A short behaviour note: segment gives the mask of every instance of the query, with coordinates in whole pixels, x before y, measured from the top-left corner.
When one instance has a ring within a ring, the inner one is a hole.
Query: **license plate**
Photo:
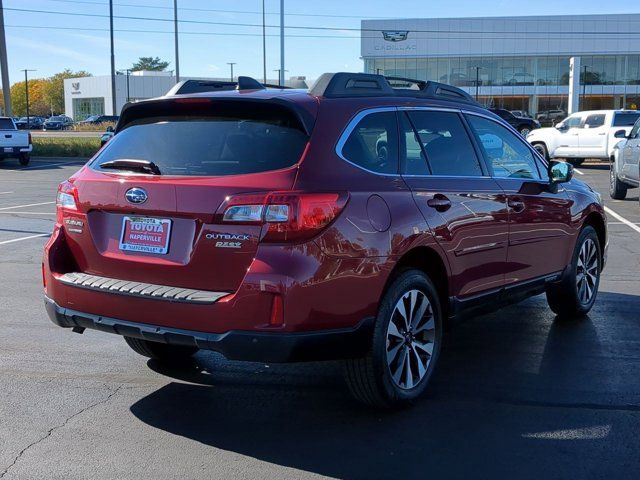
[[[123,217],[122,232],[119,245],[120,250],[150,253],[155,254],[165,254],[168,252],[171,227],[171,220],[167,219],[160,219],[144,217],[136,217],[127,216]]]
[[[3,149],[5,153],[9,153],[13,152],[13,148],[8,147],[4,147],[4,149]]]

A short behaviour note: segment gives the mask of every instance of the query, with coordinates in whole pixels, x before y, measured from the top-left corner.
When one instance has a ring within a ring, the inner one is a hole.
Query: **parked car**
[[[540,123],[545,124],[549,124],[554,125],[558,122],[561,121],[567,117],[567,112],[560,109],[554,110],[548,110],[539,112],[536,116],[536,118]]]
[[[521,110],[511,110],[510,113],[517,117],[532,118],[529,112]]]
[[[100,145],[101,147],[105,145],[114,135],[114,128],[110,126],[106,128],[106,132],[101,135]]]
[[[80,125],[85,124],[90,124],[113,123],[117,123],[120,116],[108,115],[95,115],[87,117],[85,120],[75,122]]]
[[[16,123],[15,121],[16,128],[21,130],[24,129],[41,129],[44,123],[44,118],[35,116],[31,116],[29,117],[21,117]]]
[[[491,109],[491,111],[500,117],[507,122],[525,137],[532,131],[535,129],[540,128],[540,123],[537,121],[530,118],[516,116],[511,112],[507,110],[501,109]]]
[[[64,130],[68,128],[73,125],[73,120],[66,116],[63,115],[59,116],[52,116],[47,119],[43,124],[43,130]]]
[[[411,80],[416,89],[393,88],[384,76],[339,72],[322,76],[310,91],[260,89],[254,80],[250,89],[165,97],[125,105],[113,139],[58,189],[56,225],[44,251],[43,274],[46,309],[54,323],[81,333],[87,328],[123,335],[128,345],[139,354],[169,363],[186,359],[201,349],[217,350],[229,359],[268,362],[343,359],[348,387],[359,401],[382,407],[403,405],[417,398],[427,387],[441,351],[444,326],[457,319],[545,292],[552,311],[567,318],[584,315],[593,307],[606,254],[606,219],[599,195],[572,175],[571,164],[544,160],[509,124],[476,103],[466,92],[448,85]]]
[[[29,164],[30,160],[30,154],[32,150],[32,144],[31,133],[19,131],[16,127],[14,120],[10,117],[0,117],[0,160],[11,157],[18,158],[20,165],[25,166]]]
[[[574,113],[553,128],[543,128],[533,131],[527,136],[527,140],[546,158],[565,158],[574,165],[579,165],[587,158],[606,160],[612,159],[615,145],[621,140],[614,135],[617,130],[625,130],[627,135],[640,115],[640,112],[629,110],[600,110]]]
[[[622,140],[614,148],[613,154],[611,158],[610,173],[610,194],[611,198],[621,200],[625,198],[628,189],[640,186],[640,115],[628,135],[625,129],[620,129],[615,132],[614,137]]]
[[[515,73],[505,78],[504,85],[513,86],[529,86],[535,84],[535,76],[531,74],[520,72],[522,73]]]

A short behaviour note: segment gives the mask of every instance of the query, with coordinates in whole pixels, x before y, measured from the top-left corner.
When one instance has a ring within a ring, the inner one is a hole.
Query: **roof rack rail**
[[[258,90],[267,88],[288,89],[291,87],[263,84],[251,77],[245,76],[238,76],[238,82],[214,80],[201,80],[191,79],[182,81],[173,86],[167,93],[166,96],[171,96],[179,94],[185,94],[209,92],[235,90]]]
[[[313,95],[334,98],[379,96],[402,96],[420,98],[434,98],[454,100],[477,104],[471,95],[459,88],[438,82],[419,80],[401,77],[387,77],[375,74],[340,72],[336,73],[326,73],[320,76],[314,86],[308,92]]]

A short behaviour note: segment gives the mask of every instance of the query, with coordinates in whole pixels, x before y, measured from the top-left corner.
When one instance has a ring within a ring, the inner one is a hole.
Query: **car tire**
[[[583,158],[567,158],[566,161],[575,167],[578,167],[584,163],[585,159]]]
[[[20,166],[27,166],[30,162],[30,155],[28,154],[20,154],[19,158],[18,158]]]
[[[376,408],[398,408],[410,404],[424,392],[436,366],[442,341],[443,315],[437,292],[432,282],[421,270],[406,270],[396,277],[385,293],[380,303],[369,352],[365,357],[344,360],[345,379],[351,394],[360,402]],[[408,314],[409,322],[405,321]]]
[[[536,151],[538,151],[543,158],[548,161],[550,159],[547,147],[544,143],[536,143],[532,145]]]
[[[602,263],[600,243],[595,229],[588,225],[581,232],[575,246],[571,262],[562,280],[558,283],[548,286],[546,292],[547,301],[552,311],[561,317],[570,318],[578,318],[587,314],[595,302],[598,290]]]
[[[197,347],[171,345],[132,337],[125,336],[124,338],[129,347],[137,353],[141,355],[158,361],[164,363],[176,363],[183,362],[188,359],[199,350]]]
[[[611,199],[621,200],[625,199],[627,194],[628,186],[619,180],[617,176],[615,164],[615,160],[613,158],[610,163],[610,182],[609,191]]]

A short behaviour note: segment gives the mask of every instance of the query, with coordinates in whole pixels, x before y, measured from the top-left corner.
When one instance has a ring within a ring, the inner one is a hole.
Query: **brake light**
[[[285,192],[271,192],[263,194],[240,195],[229,197],[221,207],[222,215],[221,221],[225,223],[251,224],[266,225],[267,229],[262,241],[267,242],[281,242],[298,241],[310,238],[316,235],[330,224],[339,214],[347,203],[348,197],[347,193],[307,193]]]
[[[77,190],[73,184],[67,180],[59,184],[56,201],[56,215],[58,223],[62,223],[62,219],[65,211],[77,211]]]
[[[31,132],[28,132],[28,144],[31,145],[32,143],[32,136]]]

